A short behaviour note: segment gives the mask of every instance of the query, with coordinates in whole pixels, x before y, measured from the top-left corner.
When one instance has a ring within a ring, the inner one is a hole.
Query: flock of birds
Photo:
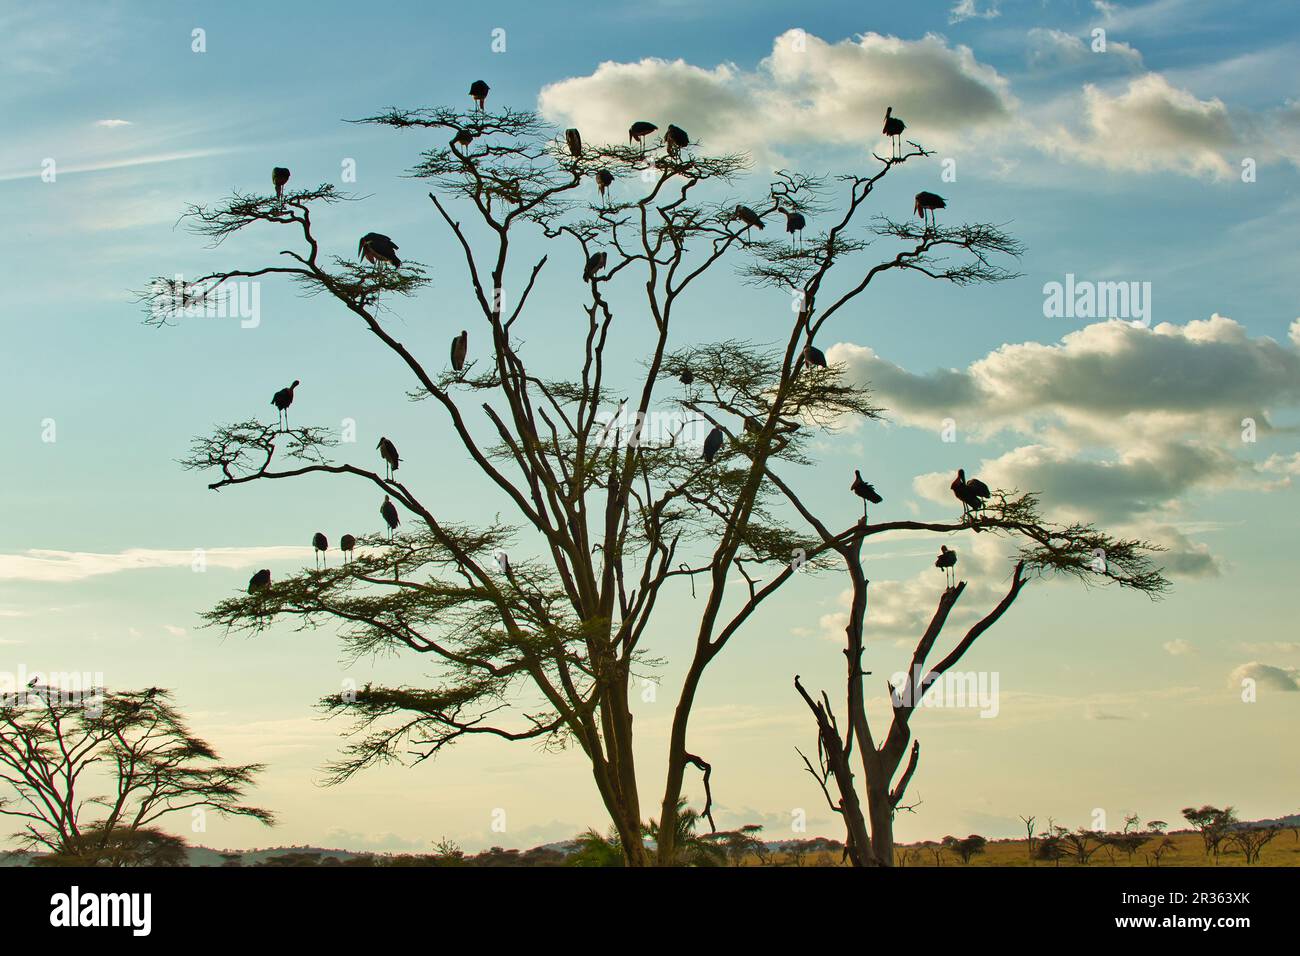
[[[397,244],[386,235],[370,231],[360,238],[357,257],[381,270],[384,266],[401,267]],[[991,492],[985,483],[976,478],[967,479],[961,469],[950,487],[963,506],[963,516],[982,510]],[[928,228],[935,225],[935,211],[947,207],[944,198],[924,190],[915,195],[914,212]],[[893,115],[892,105],[886,109],[882,134],[891,138],[891,162],[901,161],[901,135],[907,127],[902,119]],[[288,430],[288,412],[300,381],[296,379],[290,386],[276,391],[270,403],[278,410],[280,431]],[[668,156],[675,157],[690,144],[689,136],[683,128],[669,123],[661,138]],[[867,503],[880,504],[883,499],[857,469],[850,489],[863,500],[863,523],[867,521]],[[385,464],[387,481],[393,479],[401,460],[394,442],[383,436],[376,447]],[[659,130],[657,124],[639,119],[628,128],[628,141],[638,145],[644,158],[647,138]],[[464,369],[468,353],[468,332],[464,330],[450,342],[451,367],[458,373]],[[779,203],[774,210],[786,216],[786,232],[799,242],[808,220],[795,209],[783,209]],[[702,457],[711,464],[726,440],[722,429],[715,426],[705,438]],[[583,280],[594,282],[607,266],[607,252],[592,253],[584,263]],[[742,222],[746,228],[765,229],[762,216],[747,205],[736,206],[730,219]],[[385,496],[379,512],[388,529],[390,541],[401,520],[389,494]],[[273,167],[272,179],[278,207],[283,205],[284,189],[292,176],[288,167]],[[808,342],[800,355],[801,362],[813,367],[828,368],[826,357],[820,349]],[[491,88],[484,80],[476,80],[468,90],[478,112],[483,112]],[[945,570],[951,588],[957,554],[943,545],[934,566]],[[323,532],[314,533],[312,543],[318,568],[325,566],[329,540]],[[249,580],[249,595],[268,589],[272,580],[270,569],[260,569]],[[581,158],[583,151],[580,130],[573,128],[565,130],[565,144],[573,158]],[[602,200],[615,180],[612,173],[602,168],[594,174]],[[338,543],[346,564],[351,558],[357,538],[345,533]],[[460,129],[451,142],[452,146],[468,147],[475,137],[468,130]],[[685,386],[694,382],[694,374],[687,368],[678,378]]]

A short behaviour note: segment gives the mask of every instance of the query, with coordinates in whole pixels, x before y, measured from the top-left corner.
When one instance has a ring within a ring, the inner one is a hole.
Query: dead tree
[[[876,189],[893,169],[931,154],[918,145],[870,172],[840,177],[838,209],[823,179],[781,171],[755,195],[733,196],[747,159],[689,150],[648,158],[635,147],[585,144],[576,157],[536,114],[512,110],[464,112],[436,109],[390,109],[357,122],[448,134],[452,144],[427,150],[410,173],[431,183],[431,216],[453,238],[479,313],[469,365],[441,370],[398,339],[385,311],[429,281],[419,262],[374,267],[326,253],[340,241],[317,234],[313,211],[348,198],[329,184],[276,197],[244,194],[188,209],[188,224],[218,245],[255,228],[277,230],[294,244],[276,262],[218,270],[189,281],[158,278],[144,295],[150,323],[165,326],[240,280],[284,277],[367,331],[412,383],[410,396],[428,403],[509,516],[489,527],[472,527],[438,512],[435,490],[379,473],[366,463],[335,461],[333,435],[308,425],[282,433],[257,421],[228,425],[196,441],[185,465],[217,472],[213,490],[317,475],[351,483],[357,491],[386,495],[412,518],[391,542],[375,534],[358,542],[365,555],[343,567],[288,577],[255,594],[222,600],[206,617],[214,626],[257,632],[276,619],[335,624],[353,655],[407,650],[438,666],[436,686],[378,687],[325,697],[324,707],[354,719],[354,735],[331,777],[337,781],[379,761],[426,759],[459,740],[479,735],[582,749],[630,865],[646,864],[629,692],[633,677],[657,664],[644,644],[659,598],[673,586],[701,590],[692,650],[674,710],[659,820],[658,862],[677,860],[675,825],[689,767],[703,772],[705,819],[710,819],[709,762],[689,747],[689,720],[706,670],[766,600],[790,579],[793,550],[815,564],[835,551],[834,543],[787,527],[769,507],[780,498],[769,465],[800,460],[812,432],[844,415],[873,415],[863,393],[804,363],[805,345],[882,275],[909,272],[961,285],[1011,277],[993,258],[1019,254],[1019,245],[994,226],[975,224],[924,230],[878,217],[871,228],[890,251],[880,260],[856,230]],[[733,262],[746,280],[794,295],[773,310],[793,317],[774,348],[727,356],[727,348],[684,342],[680,318],[702,276]],[[582,316],[582,344],[573,362],[550,370],[531,365],[526,346],[533,289],[553,256],[584,281],[574,309]],[[759,218],[781,210],[819,213],[830,228],[799,246],[760,238],[734,214],[740,200]],[[646,424],[681,378],[696,382],[671,404],[726,435],[719,456],[706,462],[683,426],[655,436]],[[605,349],[619,335],[644,348],[645,373],[619,389],[610,383]],[[521,232],[549,240],[547,253],[519,268],[511,241]],[[602,186],[599,199],[582,191],[594,177]],[[313,334],[331,335],[323,314]]]
[[[795,676],[795,687],[815,717],[822,763],[815,769],[805,756],[805,767],[818,779],[831,809],[842,816],[855,850],[853,859],[856,866],[893,865],[893,821],[917,767],[921,745],[911,737],[910,719],[927,690],[960,661],[977,639],[1003,616],[1032,578],[1050,573],[1115,584],[1154,596],[1164,592],[1168,581],[1151,565],[1147,554],[1159,549],[1145,541],[1117,539],[1087,524],[1051,525],[1040,516],[1037,495],[996,492],[985,511],[953,523],[902,521],[858,525],[847,534],[835,536],[783,481],[774,481],[833,551],[841,557],[849,577],[852,595],[846,628],[846,716],[842,733],[825,694],[815,701]],[[888,686],[893,715],[882,738],[874,735],[867,711],[863,662],[869,584],[863,565],[862,548],[867,539],[896,530],[921,531],[948,534],[978,528],[1015,539],[1019,546],[1004,597],[969,629],[937,664],[927,664],[951,612],[966,588],[965,580],[942,592],[930,622],[918,640],[901,687]],[[854,747],[865,783],[865,802],[858,792],[852,768]],[[1099,565],[1092,556],[1102,548],[1107,559]],[[828,791],[833,779],[838,799]]]

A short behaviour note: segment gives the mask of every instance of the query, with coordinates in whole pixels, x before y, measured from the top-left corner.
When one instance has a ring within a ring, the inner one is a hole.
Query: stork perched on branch
[[[317,562],[318,569],[324,560],[324,556],[328,549],[328,539],[324,533],[318,531],[313,535],[312,542],[314,552]]]
[[[400,520],[396,506],[392,502],[389,495],[385,495],[383,503],[381,504],[380,513],[389,531],[389,540],[393,540],[393,533],[400,524]]]
[[[294,380],[290,386],[279,390],[274,393],[271,403],[278,410],[280,417],[278,424],[280,431],[284,431],[288,429],[287,411],[293,402],[295,389],[300,385],[300,380]]]
[[[607,262],[607,253],[604,251],[599,251],[589,256],[584,267],[583,278],[584,281],[590,281],[596,278],[605,267]]]
[[[279,167],[274,167],[272,173],[272,181],[276,191],[277,209],[282,208],[284,187],[289,181],[291,174],[289,168]]]
[[[852,492],[863,499],[863,521],[866,522],[868,517],[867,503],[878,504],[883,500],[871,484],[863,479],[859,470],[855,469],[855,478],[849,487]]]
[[[358,255],[366,261],[376,264],[387,263],[400,269],[401,262],[396,253],[398,248],[391,238],[382,234],[372,232],[366,234],[359,240]]]
[[[973,518],[974,512],[983,510],[985,506],[985,500],[991,496],[991,492],[988,486],[978,478],[967,479],[963,468],[959,469],[956,477],[950,486],[953,493],[963,505],[963,518],[970,514]]]
[[[571,156],[576,159],[581,158],[583,152],[582,141],[580,131],[576,128],[567,128],[564,134],[566,146]]]
[[[760,230],[765,228],[761,218],[753,209],[743,205],[738,205],[735,209],[731,218],[732,220],[739,219],[745,224],[746,228],[756,227]]]
[[[483,112],[485,108],[485,102],[491,87],[483,80],[476,80],[472,84],[469,90],[469,95],[474,101],[479,112]]]
[[[907,125],[902,120],[892,115],[892,105],[886,109],[882,133],[891,138],[891,162],[899,159],[901,155],[901,145],[900,138]]]
[[[931,228],[938,228],[934,216],[937,209],[946,208],[946,201],[935,193],[923,191],[916,194],[914,212],[923,219],[923,224]]]
[[[955,585],[955,565],[957,561],[957,552],[949,549],[945,546],[941,546],[941,550],[935,562],[935,567],[945,570],[946,587],[951,588]]]
[[[394,442],[385,437],[381,437],[376,447],[386,465],[386,479],[392,480],[400,463],[400,458]]]
[[[466,330],[462,330],[460,334],[453,338],[451,345],[450,356],[453,369],[458,372],[462,371],[464,367],[467,355],[468,345],[468,334]]]
[[[714,427],[706,437],[703,447],[702,457],[707,462],[712,463],[718,452],[721,449],[724,442],[724,433],[720,427]]]
[[[629,127],[629,143],[636,142],[640,145],[642,155],[644,155],[645,147],[645,138],[647,137],[658,129],[657,125],[646,121],[636,121]]]
[[[689,143],[689,136],[682,128],[670,124],[664,134],[663,139],[669,156],[677,156]]]

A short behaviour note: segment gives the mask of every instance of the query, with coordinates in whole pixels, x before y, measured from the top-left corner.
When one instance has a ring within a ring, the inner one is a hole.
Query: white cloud
[[[1162,647],[1165,651],[1172,656],[1181,656],[1189,653],[1192,649],[1192,645],[1187,641],[1183,639],[1176,639],[1165,642]]]
[[[134,125],[131,121],[115,118],[97,120],[94,125],[98,127],[107,128],[116,128]]]
[[[1159,73],[1149,73],[1131,80],[1121,92],[1111,93],[1093,84],[1085,85],[1075,108],[1082,120],[1072,128],[1061,124],[1043,134],[1041,146],[1061,158],[1112,169],[1142,172],[1167,171],[1224,178],[1235,174],[1248,137],[1245,129],[1254,123],[1247,115],[1232,115],[1226,105],[1217,98],[1202,100],[1187,90],[1176,88]]]
[[[1270,420],[1275,411],[1300,406],[1300,348],[1296,347],[1297,322],[1286,343],[1249,335],[1240,324],[1218,314],[1180,326],[1165,322],[1149,330],[1116,321],[1097,323],[1066,335],[1058,344],[1009,343],[961,368],[914,373],[883,359],[870,348],[842,343],[830,347],[828,359],[845,365],[852,381],[869,385],[889,416],[900,423],[937,432],[950,417],[964,439],[986,440],[1007,432],[1030,440],[993,458],[964,465],[993,488],[1041,492],[1047,512],[1060,519],[1103,522],[1115,532],[1145,538],[1170,549],[1158,559],[1171,573],[1219,574],[1219,561],[1181,527],[1183,503],[1199,493],[1236,488],[1265,492],[1289,483],[1300,468],[1300,458],[1276,454],[1256,465],[1246,455],[1254,446],[1242,442],[1242,420],[1254,419],[1259,438],[1279,433]],[[921,498],[956,507],[949,488],[952,471],[918,475],[912,484]]]
[[[808,146],[839,147],[861,153],[887,148],[880,130],[885,107],[893,106],[916,141],[942,151],[970,150],[1004,171],[1017,167],[1016,146],[1042,152],[1060,161],[1134,172],[1166,171],[1225,179],[1236,174],[1243,155],[1264,164],[1288,161],[1300,166],[1300,107],[1287,103],[1263,112],[1229,107],[1219,98],[1204,99],[1159,73],[1147,72],[1113,88],[1092,83],[1069,95],[1022,106],[1005,77],[966,48],[933,33],[914,40],[870,33],[832,43],[798,29],[776,37],[769,55],[750,71],[729,62],[710,66],[653,58],[624,63],[606,61],[589,75],[565,79],[545,87],[539,95],[539,111],[556,124],[578,127],[589,142],[625,142],[629,124],[638,119],[681,125],[710,152],[742,151],[769,165],[792,162],[788,155]],[[1093,53],[1089,38],[1050,28],[1035,28],[1027,33],[1029,60],[1036,67],[1136,70],[1142,68],[1142,55],[1126,41],[1108,38],[1105,52]],[[953,7],[954,19],[996,16],[997,5],[983,8],[966,0]],[[1129,17],[1128,8],[1111,13]]]
[[[1164,322],[1149,330],[1118,321],[1099,322],[1069,333],[1054,345],[1032,342],[1006,344],[962,369],[941,369],[915,374],[883,359],[868,347],[840,343],[828,350],[830,360],[845,363],[855,381],[869,383],[891,418],[913,426],[938,430],[946,418],[954,419],[960,433],[985,439],[1005,430],[1046,441],[1058,449],[1074,451],[1092,444],[1151,458],[1162,442],[1192,437],[1214,440],[1219,449],[1241,444],[1242,420],[1254,418],[1259,437],[1273,433],[1270,409],[1300,405],[1300,320],[1292,324],[1289,342],[1283,344],[1265,336],[1251,337],[1241,324],[1216,314],[1181,326]],[[1222,456],[1211,450],[1196,452],[1209,466]]]
[[[584,138],[593,142],[624,142],[631,122],[644,118],[665,127],[670,121],[684,128],[711,151],[744,150],[766,159],[802,144],[826,144],[863,149],[885,149],[881,128],[885,108],[892,105],[921,141],[940,148],[958,143],[972,134],[1010,121],[1016,107],[1007,82],[994,68],[978,62],[970,49],[931,34],[915,41],[871,33],[833,43],[793,29],[775,39],[771,53],[751,73],[729,63],[703,69],[680,60],[644,59],[634,63],[603,62],[591,75],[566,79],[543,88],[538,107],[551,122],[581,128]]]
[[[127,571],[167,568],[190,568],[196,559],[195,550],[130,549],[115,553],[95,553],[32,549],[18,554],[0,554],[0,580],[16,580],[49,583],[63,583]],[[304,559],[310,554],[311,548],[295,546],[269,546],[265,547],[204,549],[203,559],[208,567],[233,569],[251,567],[267,562]]]

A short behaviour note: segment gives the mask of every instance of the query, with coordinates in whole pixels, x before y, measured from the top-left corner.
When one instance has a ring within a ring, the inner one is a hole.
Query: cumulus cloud
[[[131,121],[118,118],[105,119],[97,120],[94,125],[98,127],[107,128],[118,128],[133,125]]]
[[[1007,433],[1030,440],[979,464],[978,475],[992,487],[1040,492],[1052,514],[1063,519],[1098,522],[1168,548],[1160,560],[1169,573],[1213,576],[1222,568],[1207,546],[1191,539],[1181,524],[1183,503],[1195,494],[1232,488],[1266,491],[1289,483],[1300,470],[1300,458],[1275,454],[1256,464],[1244,456],[1243,422],[1249,418],[1260,436],[1277,431],[1269,419],[1275,410],[1300,406],[1300,349],[1296,344],[1298,321],[1284,344],[1267,337],[1251,337],[1240,324],[1217,314],[1206,320],[1146,329],[1117,321],[1097,323],[1068,334],[1058,343],[1009,343],[964,367],[919,373],[898,367],[866,347],[841,343],[829,349],[828,358],[845,365],[852,381],[870,386],[891,417],[904,425],[940,431],[951,418],[962,436],[985,440]],[[912,484],[919,497],[951,506],[951,472],[916,475]]]
[[[888,105],[910,122],[923,142],[941,148],[958,143],[971,134],[1008,122],[1017,108],[1006,80],[993,68],[977,61],[971,50],[932,34],[913,41],[872,33],[832,43],[797,29],[776,37],[771,52],[752,73],[729,63],[704,68],[679,60],[645,59],[632,63],[604,62],[591,75],[567,79],[545,87],[539,97],[539,110],[556,124],[578,126],[591,141],[622,142],[633,119],[648,119],[662,126],[674,121],[714,151],[745,150],[765,159],[800,143],[882,149],[881,120]]]
[[[1183,639],[1176,639],[1165,642],[1162,646],[1165,651],[1172,656],[1181,656],[1190,652],[1192,648],[1191,644],[1187,641]]]
[[[1216,313],[1208,319],[1144,329],[1119,320],[1095,323],[1065,335],[1059,343],[1008,343],[964,368],[913,373],[885,360],[868,347],[838,343],[827,353],[833,361],[845,363],[853,379],[870,384],[893,418],[909,425],[937,430],[951,417],[960,431],[987,438],[1003,430],[1051,440],[1052,446],[1073,450],[1093,443],[1149,455],[1164,437],[1200,436],[1239,444],[1243,418],[1253,418],[1261,435],[1271,431],[1270,408],[1300,404],[1300,350],[1295,343],[1300,321],[1293,323],[1287,344],[1262,336],[1251,338],[1244,326]],[[1198,452],[1203,467],[1215,472],[1224,468],[1214,453]],[[1196,464],[1184,458],[1178,464]]]
[[[1218,98],[1203,99],[1152,71],[1131,77],[1116,87],[1088,84],[1075,93],[1023,106],[999,70],[977,59],[971,49],[934,34],[912,40],[870,32],[848,40],[828,41],[794,28],[775,38],[771,51],[752,71],[730,63],[702,66],[679,60],[648,58],[633,62],[603,62],[589,75],[567,78],[542,89],[538,109],[555,124],[578,127],[589,142],[624,142],[630,122],[641,119],[680,125],[713,152],[742,151],[770,164],[791,162],[789,154],[808,147],[841,147],[858,153],[886,148],[879,123],[886,107],[893,106],[917,141],[946,152],[967,149],[983,155],[996,134],[995,167],[1014,168],[1016,146],[1052,155],[1060,161],[1135,172],[1166,171],[1223,178],[1235,174],[1244,155],[1263,163],[1287,161],[1300,165],[1300,104],[1287,103],[1263,112],[1229,107]],[[1140,71],[1142,55],[1126,42],[1108,39],[1105,52],[1093,53],[1090,39],[1046,27],[1028,32],[1029,63],[1038,68]],[[997,6],[962,0],[951,9],[955,21],[997,15]]]
[[[1046,132],[1041,145],[1061,157],[1113,169],[1147,172],[1163,170],[1222,178],[1235,175],[1252,120],[1245,114],[1234,116],[1219,98],[1201,100],[1189,91],[1175,87],[1159,73],[1148,73],[1130,80],[1123,91],[1112,93],[1092,84],[1085,85],[1078,107],[1082,122],[1073,128],[1062,125]]]
[[[1258,688],[1288,692],[1300,691],[1300,668],[1280,667],[1253,661],[1241,665],[1234,669],[1229,676],[1229,685],[1234,688],[1239,688],[1244,680],[1253,680]]]

